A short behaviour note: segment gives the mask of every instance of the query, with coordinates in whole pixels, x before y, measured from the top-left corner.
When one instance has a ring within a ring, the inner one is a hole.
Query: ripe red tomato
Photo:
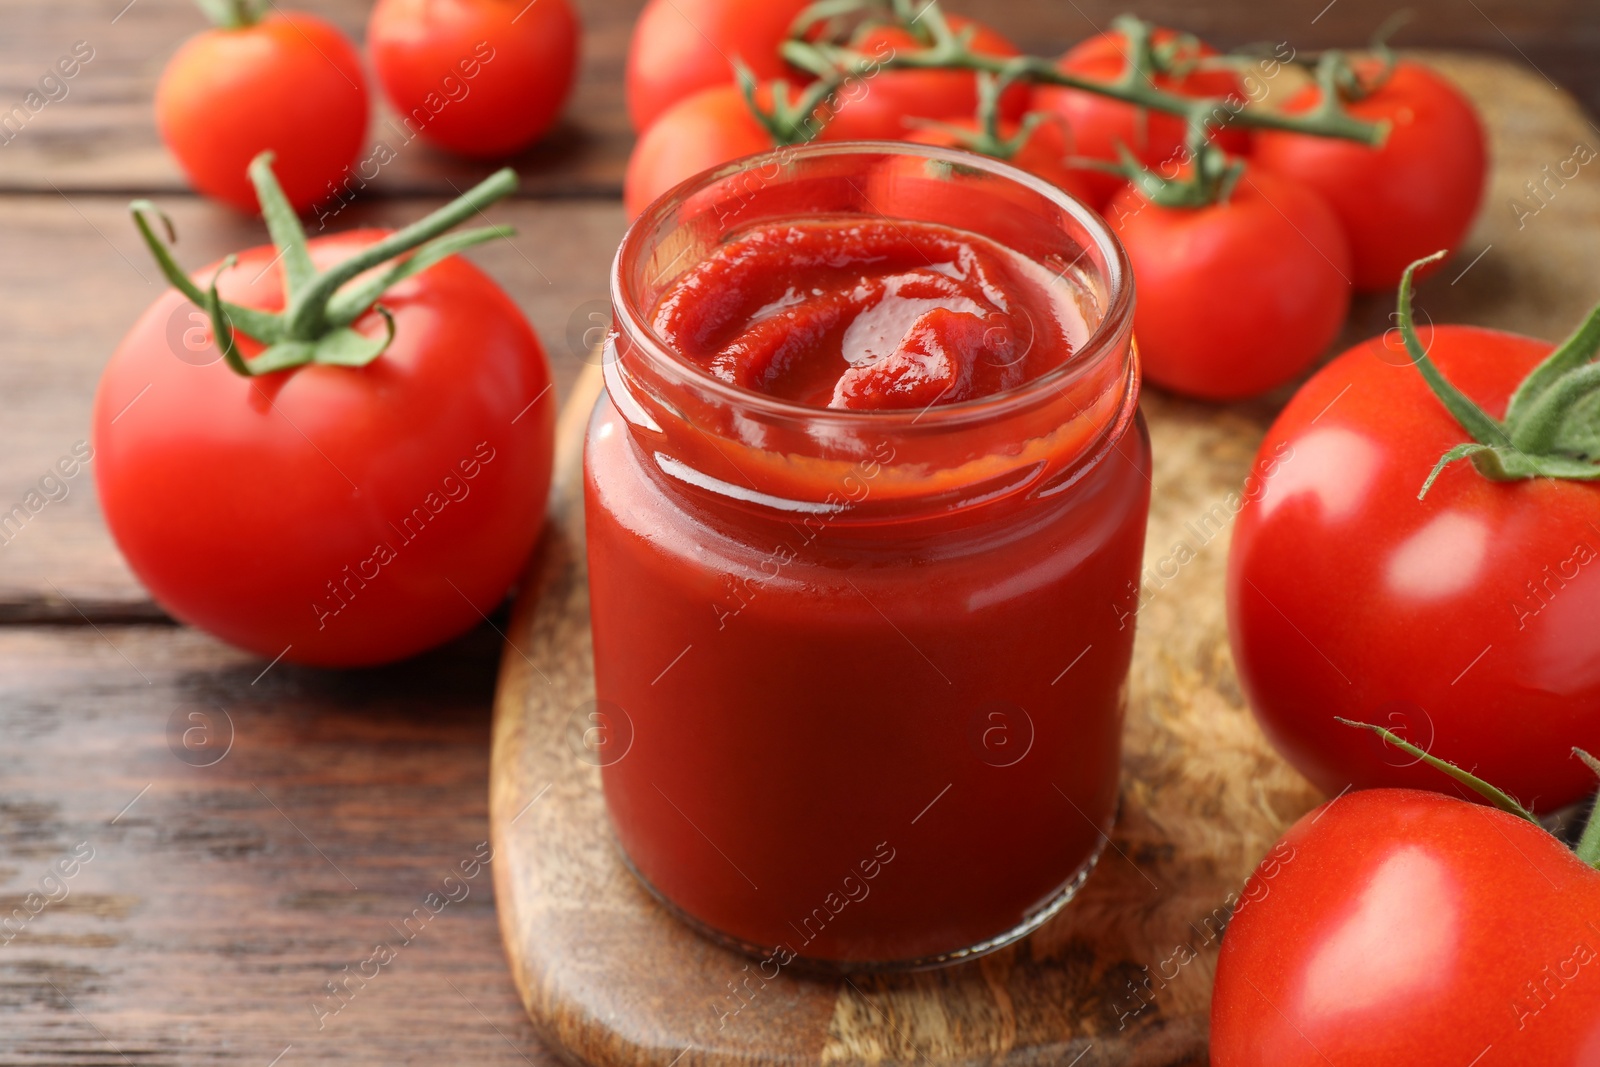
[[[1231,920],[1221,945],[1211,1010],[1210,1061],[1213,1067],[1326,1067],[1333,1063],[1371,1067],[1497,1067],[1504,1065],[1583,1067],[1600,1063],[1600,973],[1600,876],[1539,827],[1516,816],[1434,793],[1384,789],[1343,795],[1300,819],[1246,885],[1245,904]],[[1507,738],[1523,721],[1508,720]]]
[[[742,0],[649,0],[635,24],[629,46],[625,78],[627,108],[634,130],[643,134],[668,108],[704,89],[733,83],[733,60],[741,60],[761,81],[795,75],[779,56],[779,47],[797,17],[812,0],[764,0],[758,4]]]
[[[1092,194],[1086,172],[1068,166],[1065,161],[1069,154],[1068,135],[1062,123],[1053,118],[1036,125],[1022,145],[1008,162],[1053,184],[1076,198],[1093,206],[1089,198]],[[910,142],[945,147],[967,147],[968,141],[954,130],[973,132],[979,127],[974,118],[948,124],[955,129],[933,127],[920,129],[903,138]],[[999,132],[1002,140],[1011,141],[1021,129],[1019,123],[1002,123]]]
[[[536,541],[550,479],[555,408],[544,350],[514,302],[478,268],[454,256],[393,287],[380,300],[394,318],[394,340],[388,350],[364,367],[309,365],[248,379],[232,372],[215,349],[205,315],[171,289],[134,324],[103,372],[95,402],[92,431],[100,502],[110,530],[136,575],[172,616],[267,658],[338,667],[386,662],[424,650],[474,626],[503,598]],[[262,310],[283,307],[283,289],[272,246],[245,251],[217,283],[222,299]],[[311,240],[312,262],[325,268],[380,240],[387,231],[361,230]],[[368,336],[383,332],[381,318],[371,310],[354,325]],[[248,357],[262,347],[240,334],[241,351]],[[194,276],[203,286],[216,270],[210,266]]]
[[[570,93],[576,74],[580,27],[567,0],[539,0],[525,5],[494,0],[379,0],[369,17],[368,42],[378,79],[405,129],[454,152],[473,157],[504,157],[529,145],[551,129]]]
[[[906,119],[964,119],[976,116],[978,97],[976,75],[961,70],[883,70],[841,89],[832,117],[819,136],[821,140],[903,140],[911,129]],[[903,51],[924,47],[910,32],[897,26],[871,25],[852,42],[851,49],[881,60]],[[975,52],[1001,57],[1014,57],[1020,52],[1007,38],[973,20],[954,15],[946,15],[950,28],[958,33],[971,26],[976,30],[969,46]],[[1000,100],[1001,117],[1009,122],[1019,119],[1029,108],[1030,88],[1021,82],[1010,87]]]
[[[703,90],[673,105],[639,138],[630,157],[624,180],[624,202],[629,218],[635,217],[650,203],[671,188],[702,171],[746,155],[772,150],[773,138],[752,113],[741,89],[732,83]]]
[[[1104,213],[1129,253],[1138,289],[1134,330],[1146,379],[1178,392],[1207,399],[1237,399],[1259,394],[1296,377],[1335,339],[1345,319],[1350,298],[1348,246],[1332,210],[1310,189],[1251,167],[1224,202],[1197,209],[1157,207],[1130,185],[1115,197]]]
[[[1573,745],[1600,750],[1600,484],[1554,478],[1491,482],[1466,462],[1447,467],[1421,501],[1418,491],[1439,458],[1468,437],[1427,386],[1394,336],[1358,344],[1312,377],[1284,410],[1262,444],[1261,457],[1277,457],[1276,467],[1246,499],[1233,532],[1227,587],[1231,644],[1244,691],[1269,738],[1284,756],[1325,792],[1392,784],[1437,789],[1435,773],[1387,750],[1376,739],[1333,722],[1335,715],[1385,726],[1435,755],[1468,768],[1543,812],[1576,802],[1593,789],[1593,778],[1568,752]],[[1439,371],[1494,418],[1502,417],[1515,387],[1552,348],[1542,341],[1463,325],[1420,331]]]
[[[1482,197],[1487,175],[1485,137],[1475,108],[1454,86],[1422,65],[1407,61],[1398,64],[1389,80],[1369,96],[1346,107],[1358,119],[1392,123],[1385,146],[1375,149],[1355,142],[1277,131],[1260,131],[1253,154],[1262,166],[1292,177],[1322,193],[1339,216],[1350,239],[1354,260],[1353,282],[1358,292],[1394,288],[1409,263],[1443,248],[1457,250],[1470,227]],[[1313,86],[1292,100],[1287,111],[1305,111],[1320,101],[1320,91]],[[1379,67],[1374,62],[1357,66],[1364,77],[1372,77]]]
[[[1118,144],[1126,145],[1141,162],[1152,167],[1177,157],[1186,144],[1186,124],[1182,118],[1162,112],[1149,111],[1103,96],[1059,86],[1040,85],[1034,89],[1032,107],[1051,110],[1064,117],[1074,136],[1074,155],[1110,161],[1119,160]],[[1056,65],[1064,72],[1101,81],[1115,81],[1126,69],[1127,40],[1119,30],[1086,39],[1068,51]],[[1162,74],[1152,80],[1156,87],[1185,96],[1245,99],[1238,76],[1227,70],[1195,70],[1178,77]],[[1214,135],[1216,142],[1231,154],[1243,154],[1250,149],[1250,131],[1242,126],[1226,126]],[[1115,175],[1095,173],[1091,179],[1101,204],[1110,198],[1123,183]],[[1160,28],[1151,36],[1154,46],[1168,45],[1179,35],[1175,30]],[[1216,49],[1200,44],[1199,57],[1218,55]]]
[[[251,214],[260,210],[246,171],[251,160],[262,151],[274,151],[278,177],[292,206],[299,212],[332,195],[359,153],[368,118],[368,93],[360,59],[353,45],[333,26],[314,16],[296,12],[270,15],[249,26],[210,29],[190,38],[168,62],[156,89],[155,107],[158,130],[193,185],[203,193]]]

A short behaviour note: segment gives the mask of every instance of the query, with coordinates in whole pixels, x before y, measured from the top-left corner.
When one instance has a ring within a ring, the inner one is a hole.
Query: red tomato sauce
[[[1046,269],[979,235],[903,220],[812,221],[759,228],[728,242],[685,274],[663,298],[655,316],[655,330],[669,344],[725,382],[814,406],[856,410],[912,408],[963,401],[1012,389],[1061,364],[1088,334],[1082,314]]]
[[[1026,929],[1063,898],[1099,852],[1116,811],[1123,701],[1149,492],[1149,443],[1136,414],[1137,383],[1124,322],[1077,377],[1038,379],[1071,369],[1102,317],[1096,303],[1054,271],[978,235],[920,222],[823,218],[749,228],[713,246],[620,328],[586,447],[586,523],[597,694],[626,736],[601,758],[608,808],[625,855],[650,886],[698,924],[776,959],[886,963],[943,958]],[[649,378],[656,349],[695,369],[666,383]],[[809,408],[776,416],[751,414],[775,398]]]

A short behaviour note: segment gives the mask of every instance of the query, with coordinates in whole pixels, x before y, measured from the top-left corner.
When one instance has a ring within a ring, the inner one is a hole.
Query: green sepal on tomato
[[[455,253],[510,232],[503,227],[446,233],[515,187],[515,175],[503,170],[443,209],[400,231],[358,230],[308,240],[263,157],[251,168],[275,245],[253,248],[188,276],[173,261],[151,223],[154,206],[136,201],[134,219],[173,287],[142,315],[112,356],[97,387],[92,426],[99,500],[110,531],[137,577],[172,616],[267,658],[332,667],[390,662],[430,648],[474,626],[503,599],[538,537],[550,478],[555,408],[544,350],[515,303],[489,277]]]
[[[1334,716],[1382,723],[1447,760],[1471,767],[1543,813],[1579,801],[1592,785],[1582,766],[1567,758],[1571,745],[1600,751],[1600,368],[1600,308],[1562,345],[1465,325],[1416,326],[1412,319],[1410,280],[1423,261],[1402,278],[1398,329],[1348,350],[1312,377],[1288,404],[1263,441],[1261,456],[1281,459],[1239,513],[1230,550],[1227,593],[1231,644],[1242,687],[1267,736],[1288,761],[1324,790],[1438,784],[1424,768],[1385,756],[1369,739],[1337,726]]]
[[[378,80],[408,136],[419,136],[451,151],[476,158],[501,158],[529,146],[552,128],[572,90],[577,71],[580,25],[568,0],[545,0],[522,4],[496,0],[379,0],[368,19],[367,40]]]
[[[1222,942],[1211,1008],[1210,1061],[1213,1067],[1325,1067],[1329,1063],[1384,1067],[1451,1067],[1537,1064],[1541,1067],[1586,1067],[1600,1061],[1600,974],[1600,819],[1592,818],[1575,855],[1500,790],[1381,729],[1360,735],[1346,724],[1334,728],[1369,739],[1422,768],[1439,788],[1451,786],[1494,807],[1430,791],[1378,789],[1341,794],[1299,819],[1251,877]],[[1566,761],[1581,770],[1593,760],[1569,750]]]
[[[299,212],[335,195],[361,148],[369,113],[368,91],[360,57],[353,45],[335,26],[304,12],[264,12],[261,0],[209,0],[201,5],[218,24],[188,39],[165,66],[155,93],[155,114],[160,135],[197,191],[249,214],[259,210],[255,191],[246,174],[250,162],[265,150],[275,153],[278,179],[289,203]]]

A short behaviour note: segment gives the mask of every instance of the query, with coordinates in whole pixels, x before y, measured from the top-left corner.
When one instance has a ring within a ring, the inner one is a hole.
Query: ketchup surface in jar
[[[1091,211],[1018,171],[953,149],[829,144],[748,162],[699,178],[644,213],[624,241],[612,281],[616,324],[586,448],[586,518],[597,697],[619,740],[598,749],[610,818],[629,862],[653,892],[709,934],[784,964],[795,958],[838,967],[907,967],[967,957],[1022,936],[1065,903],[1094,863],[1115,815],[1122,715],[1149,489],[1149,444],[1136,414],[1137,374],[1130,338],[1131,280],[1119,247]]]
[[[905,220],[855,219],[768,225],[733,238],[677,280],[657,309],[654,326],[660,338],[724,382],[814,406],[856,410],[915,408],[962,401],[1011,389],[1062,363],[1088,337],[1087,323],[1066,289],[1042,267],[978,235]]]

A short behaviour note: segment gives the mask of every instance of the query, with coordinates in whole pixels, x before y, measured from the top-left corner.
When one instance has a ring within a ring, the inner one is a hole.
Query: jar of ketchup
[[[610,280],[615,318],[605,360],[606,391],[588,427],[585,502],[597,700],[620,727],[599,751],[609,815],[629,864],[661,901],[709,935],[770,960],[844,969],[919,967],[969,957],[1022,937],[1067,903],[1095,863],[1116,815],[1123,708],[1150,485],[1149,441],[1138,413],[1130,265],[1096,213],[1050,185],[994,159],[929,146],[858,143],[791,147],[698,176],[646,210],[624,237]]]

